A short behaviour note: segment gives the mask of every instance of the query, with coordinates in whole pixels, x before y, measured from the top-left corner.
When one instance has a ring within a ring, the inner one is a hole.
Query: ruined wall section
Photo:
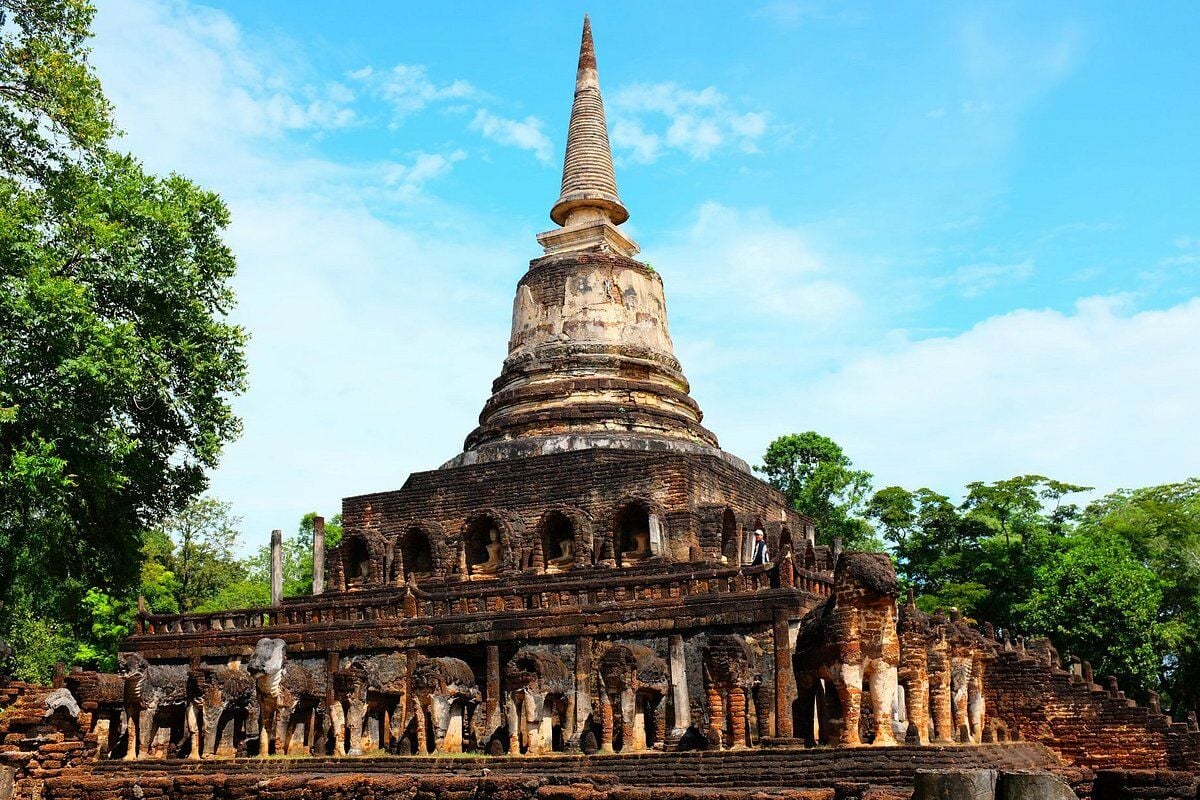
[[[1195,771],[1200,761],[1200,732],[1188,730],[1188,724],[1173,722],[1166,714],[1137,705],[1121,693],[1095,685],[1078,674],[1057,667],[1057,656],[1004,650],[999,652],[990,666],[984,684],[990,714],[1003,720],[1011,737],[1043,742],[1074,764],[1092,769],[1165,770]]]

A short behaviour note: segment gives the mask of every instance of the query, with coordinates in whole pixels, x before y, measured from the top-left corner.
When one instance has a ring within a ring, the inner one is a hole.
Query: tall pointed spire
[[[569,125],[560,196],[550,212],[550,218],[564,229],[543,234],[538,237],[548,253],[582,249],[603,245],[627,255],[636,254],[638,246],[614,228],[629,219],[629,212],[619,198],[598,75],[590,21],[585,14],[572,111]]]

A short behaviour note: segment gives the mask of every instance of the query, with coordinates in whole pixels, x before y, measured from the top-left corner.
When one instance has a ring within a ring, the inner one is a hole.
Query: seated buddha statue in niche
[[[574,552],[574,540],[570,537],[565,537],[557,543],[559,549],[560,555],[554,558],[549,559],[547,563],[549,567],[560,570],[569,568],[575,564],[576,558]]]
[[[489,543],[485,545],[488,557],[484,562],[472,564],[470,570],[472,575],[494,575],[503,567],[502,554],[502,547],[498,530],[493,527],[489,533]]]
[[[650,535],[648,530],[638,530],[630,533],[629,538],[632,542],[633,548],[621,552],[622,563],[628,564],[640,561],[645,559],[651,555],[651,551],[649,545],[649,539]]]

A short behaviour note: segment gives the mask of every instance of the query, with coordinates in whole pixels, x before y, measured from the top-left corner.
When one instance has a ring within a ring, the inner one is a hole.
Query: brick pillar
[[[270,545],[271,549],[270,572],[270,598],[272,607],[277,607],[282,604],[283,592],[282,558],[282,531],[277,529],[271,532]]]
[[[933,741],[948,742],[953,740],[953,724],[951,703],[949,658],[944,648],[935,647],[930,654],[928,671],[929,677],[929,696],[934,726]]]
[[[744,749],[747,745],[746,733],[747,729],[747,701],[745,690],[741,687],[735,686],[730,688],[728,693],[730,722],[731,726],[731,743],[733,749]]]
[[[665,698],[661,698],[653,707],[647,709],[647,713],[653,713],[654,730],[654,742],[651,744],[658,749],[663,749],[665,746],[666,732],[666,703]]]
[[[498,645],[487,645],[487,663],[486,690],[485,703],[486,735],[490,738],[501,726],[500,698],[501,688],[499,651]]]
[[[767,687],[763,685],[756,688],[752,695],[755,710],[756,726],[752,737],[760,742],[762,738],[772,736],[772,716],[774,712],[773,706],[768,697]]]
[[[575,674],[575,701],[574,706],[575,720],[574,739],[581,738],[586,732],[589,719],[593,713],[591,689],[592,681],[592,639],[585,637],[580,637],[576,643]]]
[[[792,650],[790,642],[790,629],[787,611],[780,609],[775,612],[773,626],[774,672],[775,736],[783,738],[790,738],[794,735],[791,709],[796,690],[792,661]],[[791,568],[791,561],[786,559],[781,567]]]
[[[708,685],[707,690],[707,697],[710,720],[709,724],[710,740],[718,749],[724,745],[725,710],[720,690],[716,685]]]
[[[318,515],[314,520],[314,530],[312,547],[313,554],[312,591],[313,596],[323,594],[325,581],[325,519]]]
[[[671,635],[669,639],[670,674],[674,715],[674,722],[670,737],[677,739],[682,737],[691,724],[690,713],[690,701],[688,692],[685,656],[682,635]],[[665,726],[665,706],[658,712]]]
[[[601,716],[601,738],[599,752],[604,753],[613,753],[613,740],[614,718],[611,699],[602,686],[600,694]]]

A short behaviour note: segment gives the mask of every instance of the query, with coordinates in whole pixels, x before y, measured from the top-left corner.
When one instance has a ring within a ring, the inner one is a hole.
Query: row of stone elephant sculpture
[[[125,760],[154,756],[156,737],[164,727],[177,732],[167,754],[184,753],[191,759],[221,755],[244,755],[256,741],[258,756],[290,752],[298,740],[307,752],[332,752],[335,756],[361,753],[365,722],[372,709],[381,710],[388,733],[395,738],[410,728],[414,746],[430,743],[440,751],[447,736],[459,735],[481,697],[470,667],[458,659],[417,656],[410,679],[407,653],[355,656],[328,676],[287,658],[284,640],[263,637],[244,666],[192,666],[152,664],[134,651],[120,654],[117,672],[121,680],[120,723],[126,734]]]

